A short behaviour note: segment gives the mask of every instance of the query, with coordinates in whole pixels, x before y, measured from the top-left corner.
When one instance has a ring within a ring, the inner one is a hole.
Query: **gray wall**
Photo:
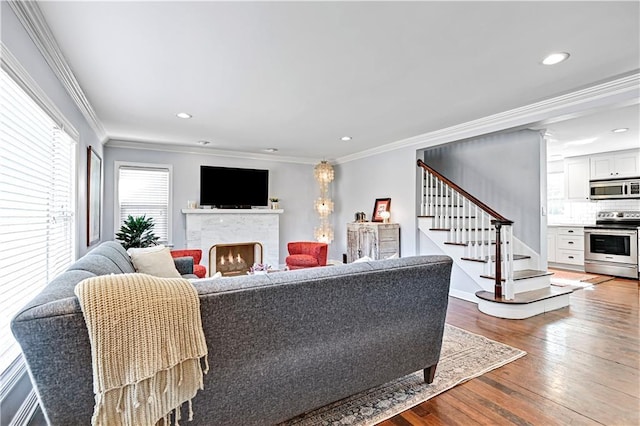
[[[269,195],[278,197],[280,206],[285,211],[280,216],[280,260],[282,264],[287,254],[286,247],[287,242],[298,240],[313,240],[313,232],[318,223],[313,207],[313,202],[319,195],[319,190],[313,176],[313,164],[297,164],[274,161],[226,157],[197,153],[175,152],[111,147],[107,144],[104,148],[104,173],[105,179],[104,202],[104,239],[113,239],[116,231],[114,223],[114,187],[115,183],[114,172],[114,161],[162,164],[169,164],[173,166],[172,242],[176,248],[185,247],[185,217],[181,210],[187,207],[187,200],[199,200],[200,176],[200,165],[205,165],[265,169],[269,169]]]
[[[537,252],[541,253],[541,208],[546,201],[541,196],[541,186],[546,180],[546,176],[541,176],[541,164],[545,164],[545,143],[539,131],[522,130],[517,132],[501,133],[471,139],[427,149],[424,153],[424,162],[439,172],[496,211],[514,222],[514,235]]]
[[[87,148],[90,144],[102,157],[103,152],[100,140],[55,75],[6,1],[2,1],[0,5],[1,9],[1,40],[56,106],[69,122],[71,122],[79,134],[77,173],[77,189],[76,224],[77,246],[76,250],[77,256],[82,256],[90,249],[86,244],[86,202]]]

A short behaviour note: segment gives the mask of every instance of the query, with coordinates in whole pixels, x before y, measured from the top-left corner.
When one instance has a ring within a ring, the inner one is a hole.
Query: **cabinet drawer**
[[[556,262],[559,263],[582,265],[584,264],[584,255],[583,251],[571,250],[566,250],[558,249],[556,253]]]
[[[583,236],[584,234],[584,228],[582,227],[558,227],[556,233],[557,231],[557,235],[578,235]]]
[[[584,237],[580,236],[558,235],[556,238],[556,247],[559,249],[580,250],[584,250]]]
[[[381,252],[386,251],[397,251],[398,250],[398,246],[397,241],[380,241],[379,246],[380,253]]]

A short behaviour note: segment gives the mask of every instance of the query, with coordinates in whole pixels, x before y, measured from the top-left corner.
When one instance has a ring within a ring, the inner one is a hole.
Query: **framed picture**
[[[90,145],[87,149],[87,246],[90,246],[100,241],[101,204],[102,174],[102,160]]]
[[[375,200],[374,208],[371,221],[374,222],[383,222],[384,218],[379,214],[386,211],[390,213],[390,208],[391,198],[380,198]]]

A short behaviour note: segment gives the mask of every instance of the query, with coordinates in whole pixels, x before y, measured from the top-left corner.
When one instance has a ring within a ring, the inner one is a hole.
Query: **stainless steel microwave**
[[[633,178],[610,180],[590,180],[590,199],[594,200],[613,199],[640,199],[640,177],[638,178]]]

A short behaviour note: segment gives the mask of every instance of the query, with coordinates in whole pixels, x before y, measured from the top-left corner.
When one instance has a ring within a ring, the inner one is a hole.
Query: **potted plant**
[[[116,235],[116,239],[122,244],[125,249],[134,248],[141,248],[156,245],[159,238],[153,232],[154,223],[152,218],[146,218],[146,215],[135,217],[129,215]]]
[[[271,203],[271,209],[278,209],[279,207],[278,203],[279,199],[280,198],[274,197],[272,197],[268,199]]]

